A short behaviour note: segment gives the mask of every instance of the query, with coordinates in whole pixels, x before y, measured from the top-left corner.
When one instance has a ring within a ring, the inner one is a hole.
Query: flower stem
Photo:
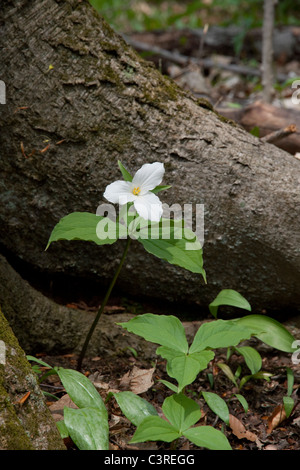
[[[118,267],[107,291],[104,299],[99,309],[95,318],[87,335],[85,341],[78,359],[77,366],[77,371],[81,370],[82,363],[90,340],[95,329],[101,316],[108,301],[113,288],[116,282],[121,270],[123,265],[130,245],[131,239],[132,238],[128,237],[124,251]]]

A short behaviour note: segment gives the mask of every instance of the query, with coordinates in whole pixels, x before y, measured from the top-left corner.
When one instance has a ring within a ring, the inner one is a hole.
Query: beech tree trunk
[[[84,340],[94,319],[95,312],[77,308],[60,305],[45,296],[34,288],[15,271],[4,257],[0,255],[0,304],[7,320],[17,338],[21,347],[26,353],[34,356],[40,353],[55,355],[70,353],[79,354],[82,348]],[[89,356],[96,356],[101,355],[106,356],[117,355],[125,352],[129,345],[135,349],[140,357],[145,355],[148,359],[155,356],[156,347],[140,338],[127,332],[116,323],[128,321],[134,316],[126,311],[113,314],[109,314],[105,311],[101,318],[101,322],[97,327],[91,340],[87,352]],[[7,342],[4,327],[2,328],[0,314],[0,340]],[[1,361],[1,342],[0,343],[0,365]]]
[[[95,213],[107,184],[119,178],[118,159],[133,173],[145,162],[163,161],[166,171],[164,184],[172,184],[172,189],[160,194],[162,201],[169,204],[205,204],[204,264],[208,282],[205,286],[198,276],[165,263],[148,254],[136,243],[121,274],[118,286],[130,294],[185,303],[195,303],[207,309],[208,304],[221,289],[232,288],[242,293],[252,305],[254,311],[265,309],[267,313],[299,311],[300,302],[299,199],[299,161],[278,148],[260,141],[218,114],[204,101],[198,100],[180,88],[137,54],[107,24],[86,1],[68,0],[4,0],[1,4],[4,26],[0,44],[3,48],[0,75],[6,84],[6,105],[1,105],[0,220],[0,239],[3,249],[41,277],[58,273],[71,277],[95,279],[104,287],[111,278],[123,248],[123,241],[101,247],[79,242],[53,244],[48,251],[44,250],[53,227],[62,217],[73,211],[87,211]]]

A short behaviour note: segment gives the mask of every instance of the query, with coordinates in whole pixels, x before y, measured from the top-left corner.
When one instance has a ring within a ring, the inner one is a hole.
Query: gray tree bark
[[[95,316],[95,312],[60,305],[45,296],[34,288],[15,271],[4,257],[0,255],[0,304],[7,320],[17,338],[20,345],[27,354],[35,355],[39,353],[45,353],[51,355],[70,353],[76,354],[80,352],[86,335]],[[128,321],[134,316],[126,311],[122,313],[110,314],[104,313],[89,345],[87,352],[90,357],[99,355],[108,356],[116,355],[128,352],[128,346],[134,348],[140,357],[155,357],[155,347],[137,336],[127,333],[117,322]],[[7,342],[3,332],[0,328],[0,340]]]
[[[0,76],[7,86],[7,105],[1,105],[0,220],[0,240],[3,247],[40,274],[62,273],[66,276],[93,278],[105,286],[111,278],[123,248],[121,241],[111,246],[100,247],[79,242],[69,243],[58,242],[44,252],[51,231],[60,218],[74,211],[87,211],[95,213],[107,184],[121,177],[116,163],[118,159],[133,173],[144,163],[158,161],[165,163],[166,172],[164,184],[173,184],[169,191],[161,194],[161,199],[168,204],[205,204],[205,220],[204,266],[207,272],[208,285],[204,286],[199,276],[169,265],[149,255],[136,243],[121,274],[118,285],[129,293],[178,302],[198,304],[206,309],[208,304],[222,288],[234,288],[246,296],[255,311],[299,311],[300,299],[299,202],[299,162],[287,153],[257,139],[216,113],[206,102],[196,99],[162,75],[149,63],[141,59],[106,23],[86,1],[64,0],[6,0],[1,3],[4,27],[0,42],[3,47]]]

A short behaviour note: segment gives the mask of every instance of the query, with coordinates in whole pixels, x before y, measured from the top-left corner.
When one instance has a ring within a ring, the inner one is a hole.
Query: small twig
[[[159,47],[135,40],[126,35],[122,35],[124,40],[131,46],[138,51],[145,52],[151,52],[156,55],[164,59],[177,64],[184,66],[192,63],[193,64],[211,69],[213,68],[230,71],[238,74],[248,76],[246,75],[261,77],[263,72],[257,68],[234,64],[227,64],[219,63],[209,58],[205,58],[201,59],[195,57],[191,57],[183,55],[182,54],[163,49]],[[287,76],[283,74],[277,74],[277,82],[284,82],[287,78]]]
[[[292,124],[286,127],[275,131],[261,138],[261,141],[271,143],[273,143],[292,134],[296,132],[297,128],[294,124]]]
[[[212,425],[214,427],[215,427],[219,419],[219,417],[220,416],[216,415],[215,419]]]
[[[62,386],[54,385],[43,383],[41,383],[40,386],[41,388],[45,388],[54,389],[60,392],[60,391],[64,390],[64,387]]]

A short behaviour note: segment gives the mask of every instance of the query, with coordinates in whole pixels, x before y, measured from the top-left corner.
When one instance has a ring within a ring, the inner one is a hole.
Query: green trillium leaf
[[[206,282],[206,275],[203,266],[203,256],[202,247],[200,242],[193,231],[185,227],[182,220],[175,220],[162,218],[159,223],[146,224],[140,231],[138,240],[144,247],[146,251],[163,260],[197,274],[201,274]]]
[[[183,325],[177,317],[170,315],[157,315],[149,313],[137,316],[125,323],[117,323],[128,331],[132,333],[136,334],[153,343],[159,344],[168,348],[185,353],[188,351],[188,345]]]
[[[291,333],[278,321],[270,317],[263,315],[258,315],[249,315],[232,321],[236,322],[235,323],[252,331],[252,334],[266,344],[279,350],[290,353],[294,352],[293,343],[295,339]]]
[[[211,426],[198,426],[189,429],[183,433],[186,438],[187,438],[197,446],[206,448],[210,450],[232,450],[228,440],[224,434],[219,430],[216,429]]]
[[[198,352],[207,348],[223,348],[237,345],[240,341],[248,339],[252,336],[252,330],[245,325],[240,325],[240,324],[230,320],[219,320],[216,320],[202,324],[195,335],[193,342],[190,348],[190,353]]]
[[[163,412],[165,416],[168,420],[179,432],[181,435],[186,430],[195,424],[200,419],[201,415],[201,411],[199,405],[193,400],[189,398],[182,393],[174,394],[164,400],[162,407]]]
[[[121,392],[112,393],[122,411],[127,418],[137,427],[147,416],[155,416],[158,414],[155,408],[143,398],[129,391],[125,391]]]
[[[171,424],[162,418],[158,416],[149,416],[144,419],[137,428],[130,443],[134,443],[152,441],[158,441],[171,442],[180,437],[180,432]]]
[[[127,235],[127,228],[121,224],[117,224],[107,217],[98,216],[87,212],[74,212],[62,218],[55,226],[50,236],[46,249],[48,249],[49,245],[53,242],[61,240],[76,240],[92,242],[96,243],[97,245],[112,244],[118,240],[118,238],[123,237]]]
[[[163,358],[167,360],[167,371],[169,376],[176,379],[178,383],[178,390],[180,391],[187,385],[192,383],[196,378],[200,371],[205,369],[210,361],[214,358],[214,352],[209,350],[191,354],[187,354],[180,351],[162,346],[158,348],[156,352],[162,356]]]

